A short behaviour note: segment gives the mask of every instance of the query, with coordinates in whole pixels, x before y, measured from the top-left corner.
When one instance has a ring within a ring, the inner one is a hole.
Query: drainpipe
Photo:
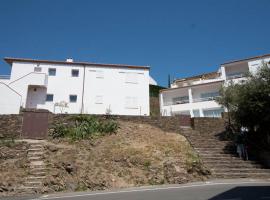
[[[82,94],[81,110],[81,114],[83,114],[84,110],[84,95],[85,81],[85,68],[86,68],[84,64],[83,68],[84,67],[83,77],[83,81]]]

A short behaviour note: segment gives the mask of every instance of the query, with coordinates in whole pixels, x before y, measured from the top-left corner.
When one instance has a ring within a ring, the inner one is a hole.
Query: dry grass
[[[0,146],[0,196],[13,194],[19,192],[17,188],[21,187],[27,174],[27,144],[23,142],[1,141]]]
[[[165,132],[160,129],[147,124],[138,124],[130,122],[119,121],[120,128],[116,134],[104,136],[93,141],[85,140],[72,143],[63,140],[59,141],[55,140],[48,144],[46,157],[49,168],[49,175],[46,181],[44,192],[68,190],[72,191],[77,190],[100,190],[104,189],[167,183],[181,183],[204,178],[200,173],[201,168],[196,155],[184,137],[178,134]],[[189,170],[195,166],[197,170]]]

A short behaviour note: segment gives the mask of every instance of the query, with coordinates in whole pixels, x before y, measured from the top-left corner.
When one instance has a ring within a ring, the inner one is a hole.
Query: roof
[[[11,65],[14,62],[23,62],[38,63],[55,64],[75,65],[93,66],[104,67],[120,67],[124,68],[141,69],[150,69],[150,67],[148,66],[138,66],[134,65],[116,64],[108,64],[100,63],[82,62],[69,62],[63,61],[47,60],[29,59],[21,58],[17,58],[5,57],[4,59],[7,63]]]
[[[161,89],[160,92],[165,92],[180,89],[194,87],[196,87],[204,85],[213,84],[221,82],[224,82],[224,80],[216,80],[218,81],[203,83],[194,85],[190,85],[181,87],[171,88]]]
[[[232,64],[233,63],[246,61],[250,60],[263,58],[268,57],[270,57],[270,54],[265,54],[263,55],[255,56],[243,59],[238,60],[234,60],[226,62],[220,65]]]
[[[189,77],[178,79],[177,79],[173,82],[180,82],[190,80],[202,78],[210,78],[218,75],[220,73],[216,72],[208,72],[210,73],[206,73],[202,74]]]

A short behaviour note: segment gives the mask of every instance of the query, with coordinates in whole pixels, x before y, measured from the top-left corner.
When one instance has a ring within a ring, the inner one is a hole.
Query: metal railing
[[[164,102],[164,106],[175,105],[181,104],[185,104],[189,103],[189,100],[180,100],[178,101],[168,102]]]
[[[243,73],[239,74],[231,75],[226,76],[226,79],[229,80],[241,78],[243,78],[247,76]]]
[[[4,80],[10,79],[10,75],[0,75],[0,79],[6,79]]]
[[[193,101],[194,103],[199,102],[210,101],[214,101],[217,97],[221,97],[219,96],[213,96],[213,97],[199,98],[193,99]]]

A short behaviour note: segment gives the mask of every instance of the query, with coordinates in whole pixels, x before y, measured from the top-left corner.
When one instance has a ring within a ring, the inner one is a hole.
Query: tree
[[[221,90],[221,97],[217,101],[222,105],[227,108],[231,118],[239,126],[244,126],[249,128],[249,134],[253,134],[252,136],[255,140],[259,141],[263,144],[266,144],[265,141],[268,141],[270,137],[270,131],[268,127],[270,123],[270,70],[267,64],[263,63],[261,67],[256,74],[249,73],[246,81],[240,84],[231,84],[227,87],[223,87]]]

